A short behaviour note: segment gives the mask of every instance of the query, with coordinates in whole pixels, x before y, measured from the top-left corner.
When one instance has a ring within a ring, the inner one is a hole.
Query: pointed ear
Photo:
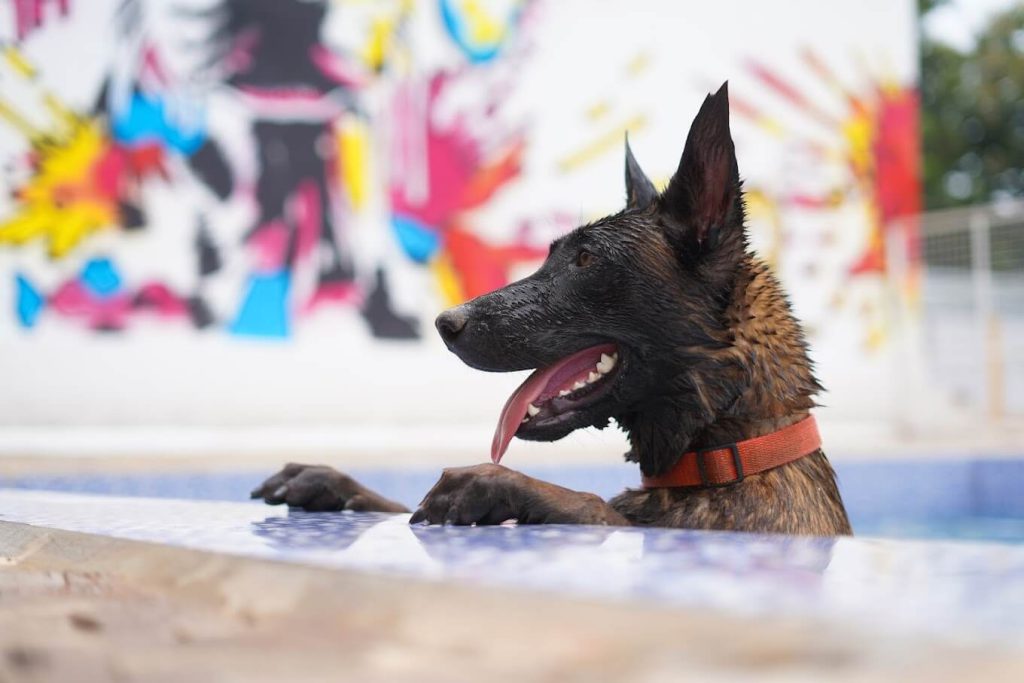
[[[692,124],[678,168],[661,198],[661,210],[671,218],[673,234],[669,235],[671,241],[690,251],[705,252],[719,246],[725,238],[738,236],[742,241],[743,223],[741,193],[736,156],[729,126],[728,84],[724,83],[715,95],[708,95]]]
[[[657,198],[658,194],[653,184],[639,166],[631,150],[627,132],[625,144],[626,157],[625,162],[625,181],[627,196],[627,208],[636,209],[645,208],[653,203]]]

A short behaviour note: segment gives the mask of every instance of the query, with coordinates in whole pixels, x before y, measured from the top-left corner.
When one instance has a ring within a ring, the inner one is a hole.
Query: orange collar
[[[774,432],[739,442],[691,451],[684,454],[672,468],[660,476],[642,476],[643,488],[705,487],[718,487],[738,483],[748,475],[772,469],[814,453],[821,447],[821,439],[814,417],[809,416],[799,422]]]

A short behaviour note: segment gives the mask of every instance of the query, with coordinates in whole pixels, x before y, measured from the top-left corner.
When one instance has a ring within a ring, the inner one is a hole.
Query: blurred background
[[[675,170],[690,122],[705,94],[729,80],[733,131],[746,190],[753,244],[780,274],[807,329],[825,393],[819,415],[833,457],[974,450],[1019,452],[1024,414],[1024,3],[1009,0],[699,1],[626,0],[3,0],[0,11],[0,454],[12,456],[240,456],[292,459],[352,456],[384,463],[483,461],[499,410],[522,375],[491,375],[470,370],[445,351],[431,324],[441,309],[503,285],[534,270],[556,235],[623,206],[623,139],[626,131],[640,163],[659,185]],[[513,444],[508,462],[617,456],[627,449],[622,435],[609,431],[574,434],[559,445]]]

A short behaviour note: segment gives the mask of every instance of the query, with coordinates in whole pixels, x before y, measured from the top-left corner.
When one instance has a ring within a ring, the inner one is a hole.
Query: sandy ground
[[[699,611],[665,610],[652,606],[574,601],[545,595],[422,582],[246,559],[0,522],[0,681],[386,681],[659,681],[781,680],[1019,681],[1024,670],[1024,653],[962,647],[947,643],[877,636],[836,625],[786,620],[752,621]]]

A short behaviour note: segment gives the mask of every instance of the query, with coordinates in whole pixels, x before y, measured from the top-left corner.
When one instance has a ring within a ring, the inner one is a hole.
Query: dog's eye
[[[584,268],[592,264],[596,258],[592,253],[582,248],[577,255],[575,264],[577,267]]]

